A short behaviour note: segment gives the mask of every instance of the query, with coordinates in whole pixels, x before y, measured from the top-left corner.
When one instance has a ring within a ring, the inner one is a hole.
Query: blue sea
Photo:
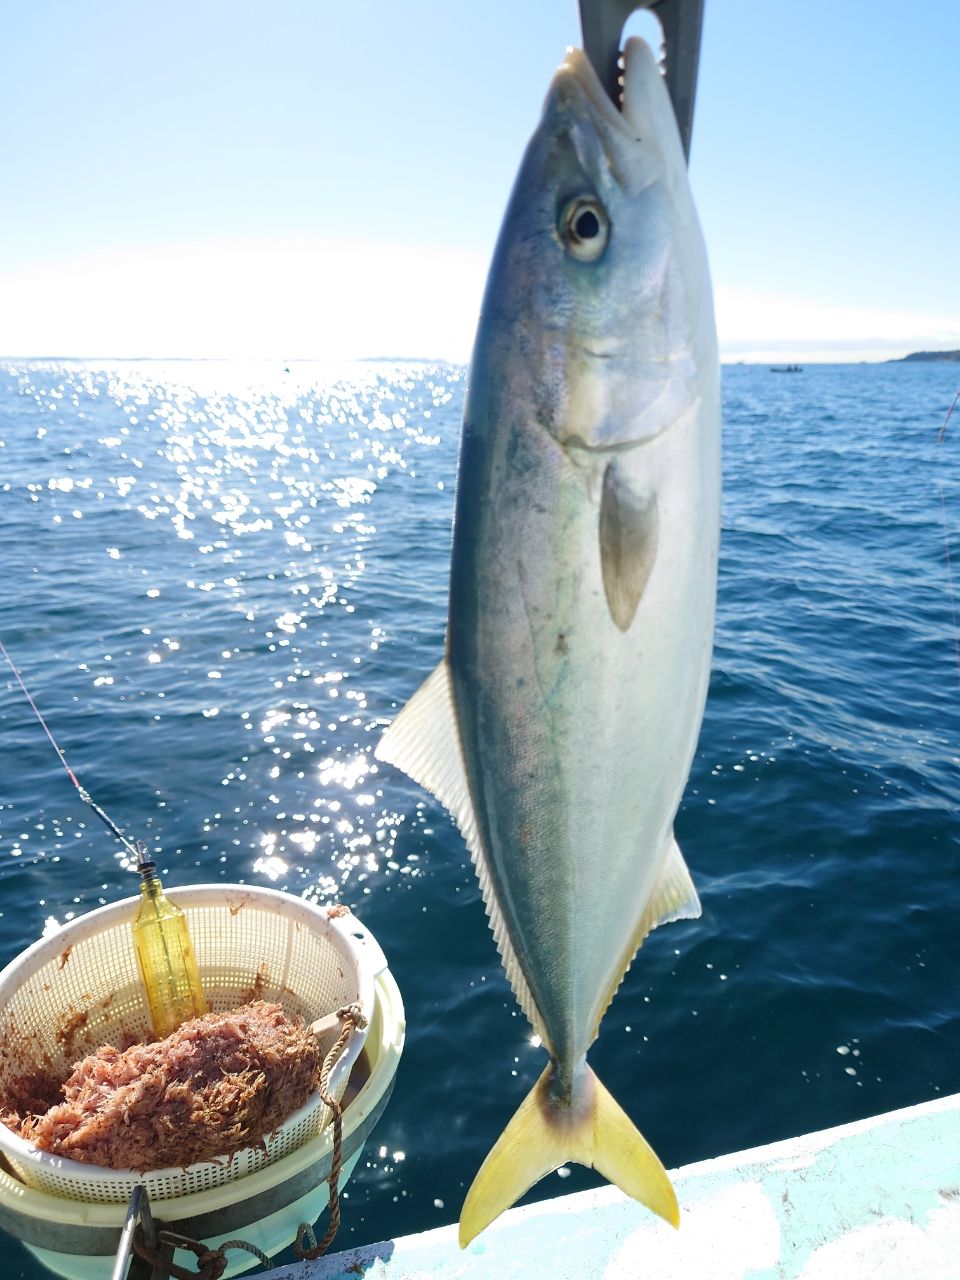
[[[545,1062],[502,974],[467,854],[456,829],[431,797],[371,755],[381,730],[441,656],[464,368],[432,363],[256,364],[5,360],[0,366],[0,633],[82,783],[118,823],[156,848],[165,882],[245,881],[350,904],[381,940],[404,996],[410,1029],[393,1099],[347,1190],[340,1248],[455,1221],[471,1177]],[[649,937],[607,1015],[590,1061],[669,1167],[960,1091],[960,600],[960,414],[936,443],[960,379],[958,365],[813,366],[792,377],[745,365],[724,368],[725,492],[715,655],[706,719],[676,831],[703,898],[703,919],[662,928]],[[0,681],[0,956],[4,965],[45,930],[137,889],[122,852],[80,800],[8,672]],[[573,1166],[540,1183],[535,1198],[592,1186],[596,1175]],[[42,1274],[21,1246],[4,1239],[0,1255],[17,1275]]]

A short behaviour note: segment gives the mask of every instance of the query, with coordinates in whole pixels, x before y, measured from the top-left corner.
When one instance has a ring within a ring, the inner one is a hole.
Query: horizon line
[[[22,355],[0,354],[0,362],[80,361],[87,362],[105,361],[148,362],[279,364],[284,365],[329,363],[333,364],[356,363],[424,363],[462,367],[470,364],[470,358],[456,359],[445,356],[415,355],[374,355],[306,356],[284,357],[280,356],[220,355],[203,356],[170,354],[160,355],[143,355],[35,353]],[[756,366],[793,364],[824,365],[848,365],[908,363],[911,356],[928,355],[935,358],[925,361],[912,361],[919,363],[955,363],[955,360],[936,360],[937,356],[958,356],[957,348],[929,349],[911,352],[904,356],[883,356],[855,359],[825,359],[798,354],[790,355],[781,353],[764,359],[721,357],[720,366]]]

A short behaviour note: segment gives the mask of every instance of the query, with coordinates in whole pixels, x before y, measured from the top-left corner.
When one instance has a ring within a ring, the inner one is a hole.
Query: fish
[[[490,269],[467,383],[458,469],[445,651],[440,663],[385,731],[375,751],[432,793],[452,814],[471,852],[494,937],[515,996],[550,1057],[546,1068],[487,1156],[462,1205],[459,1242],[464,1246],[542,1177],[571,1160],[591,1167],[674,1226],[680,1225],[676,1194],[660,1160],[585,1061],[604,1014],[645,936],[658,924],[700,915],[699,898],[672,831],[699,737],[711,663],[720,525],[721,429],[719,361],[708,264],[671,103],[654,56],[641,38],[625,46],[622,110],[609,99],[584,52],[572,49],[556,73],[511,193]]]

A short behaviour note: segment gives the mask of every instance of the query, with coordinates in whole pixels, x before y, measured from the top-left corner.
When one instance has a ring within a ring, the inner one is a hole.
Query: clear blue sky
[[[153,5],[129,0],[6,0],[0,30],[0,117],[5,121],[0,179],[0,353],[203,355],[467,354],[485,268],[516,167],[555,67],[578,34],[576,0],[415,0],[359,4],[296,0],[175,0]],[[957,88],[960,63],[960,5],[952,0],[707,0],[691,176],[709,248],[725,354],[887,355],[921,343],[960,346],[960,153]]]

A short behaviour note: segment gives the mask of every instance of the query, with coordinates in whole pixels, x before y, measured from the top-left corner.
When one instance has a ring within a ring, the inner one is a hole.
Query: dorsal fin
[[[454,703],[448,662],[445,657],[404,706],[384,732],[375,750],[376,758],[396,766],[437,798],[453,817],[468,844],[477,839],[476,823],[465,770]]]
[[[545,1044],[550,1043],[542,1019],[522,971],[501,911],[480,836],[464,760],[448,660],[444,658],[384,732],[375,750],[376,758],[394,765],[435,796],[453,817],[470,851],[477,873],[488,918],[507,975],[520,1006]]]

